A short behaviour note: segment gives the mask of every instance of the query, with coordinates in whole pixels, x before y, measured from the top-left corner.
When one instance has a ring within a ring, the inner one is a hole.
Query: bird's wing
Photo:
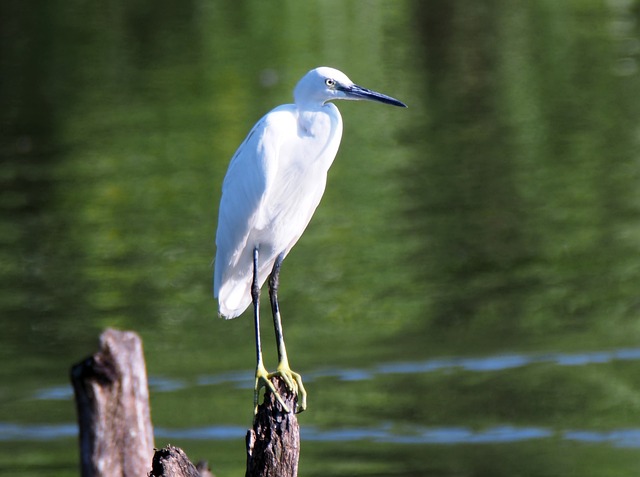
[[[238,256],[245,247],[248,236],[255,223],[260,205],[263,199],[267,184],[266,164],[258,147],[265,130],[265,118],[258,122],[238,149],[233,157],[223,182],[216,238],[216,270],[224,268],[233,267],[238,260]]]
[[[238,312],[239,315],[250,302],[249,288],[252,274],[252,250],[248,250],[248,241],[252,231],[259,225],[260,211],[270,185],[277,171],[278,142],[275,117],[279,114],[277,109],[265,116],[256,124],[233,157],[223,183],[216,237],[216,252],[214,282],[214,295],[219,299],[221,310],[227,297],[223,295],[239,294],[232,301],[242,304],[243,309]]]

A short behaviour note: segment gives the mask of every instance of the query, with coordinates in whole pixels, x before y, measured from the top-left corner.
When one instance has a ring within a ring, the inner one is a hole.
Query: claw
[[[283,380],[285,384],[298,398],[295,412],[299,413],[305,410],[307,406],[306,401],[307,394],[303,384],[301,375],[291,370],[287,363],[280,363],[276,371],[269,374],[263,365],[259,365],[256,369],[256,378],[254,392],[254,414],[257,414],[260,390],[264,387],[269,389],[283,408],[287,414],[291,411],[280,395],[271,381],[272,377],[279,377]]]
[[[306,401],[307,394],[302,382],[301,375],[291,370],[287,362],[285,361],[278,365],[276,372],[268,374],[268,378],[271,378],[275,376],[282,378],[287,386],[298,398],[295,412],[299,413],[305,410],[307,406]]]
[[[254,416],[258,411],[259,393],[261,388],[268,388],[274,395],[283,408],[286,413],[290,412],[289,408],[284,402],[282,398],[269,379],[278,372],[269,374],[264,366],[261,364],[256,367],[256,376],[254,392]]]

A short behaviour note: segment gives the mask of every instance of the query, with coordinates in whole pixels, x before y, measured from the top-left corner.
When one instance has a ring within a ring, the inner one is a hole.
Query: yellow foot
[[[297,406],[295,412],[299,413],[305,410],[307,406],[306,401],[307,394],[302,382],[301,375],[291,370],[286,360],[278,365],[276,372],[268,374],[268,377],[271,378],[277,376],[283,379],[288,388],[298,397]]]
[[[254,414],[257,414],[259,398],[259,393],[261,388],[268,388],[274,395],[283,408],[286,413],[290,412],[289,408],[284,402],[282,398],[269,379],[277,373],[269,374],[264,366],[261,364],[256,367],[256,375],[254,393]]]
[[[277,376],[281,378],[292,392],[297,395],[298,399],[297,406],[295,412],[298,413],[306,410],[306,391],[302,383],[302,379],[300,374],[293,372],[286,363],[281,363],[278,367],[276,372],[272,373],[268,373],[266,369],[263,365],[259,365],[256,369],[256,376],[254,392],[254,414],[257,414],[260,390],[264,387],[269,389],[274,395],[287,414],[291,411],[275,388],[270,378]]]

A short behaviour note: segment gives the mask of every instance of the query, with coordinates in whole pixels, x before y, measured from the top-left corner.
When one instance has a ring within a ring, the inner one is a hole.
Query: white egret
[[[403,107],[407,105],[393,98],[356,85],[343,72],[327,67],[319,67],[308,72],[298,83],[294,90],[295,104],[282,105],[267,113],[253,128],[233,156],[224,179],[218,219],[214,280],[214,295],[218,302],[219,315],[228,319],[239,317],[253,301],[257,362],[254,401],[256,407],[260,390],[264,385],[269,388],[288,412],[270,380],[275,375],[279,376],[298,397],[298,412],[306,408],[306,395],[300,375],[291,370],[286,352],[277,297],[280,267],[284,258],[302,235],[321,199],[326,185],[327,173],[338,151],[342,133],[342,117],[331,100],[370,100]],[[261,346],[259,309],[260,289],[270,274],[269,293],[276,335],[278,364],[276,373],[268,373],[263,363]]]

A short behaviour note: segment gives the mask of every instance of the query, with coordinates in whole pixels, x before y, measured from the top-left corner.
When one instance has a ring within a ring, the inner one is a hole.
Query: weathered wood
[[[152,469],[148,477],[214,477],[207,468],[206,463],[202,467],[199,463],[199,467],[194,466],[183,451],[179,448],[169,445],[156,451],[153,458]]]
[[[170,445],[154,453],[146,373],[141,340],[135,333],[108,329],[100,336],[100,351],[72,367],[71,376],[75,394],[80,433],[81,472],[83,477],[100,477],[104,476],[125,477],[141,476],[160,477],[214,477],[204,462],[194,466],[182,450]],[[267,390],[246,438],[247,452],[246,477],[297,477],[300,446],[299,427],[295,414],[285,412],[273,394]],[[289,409],[295,409],[297,398],[279,378],[273,378],[273,383]]]
[[[265,393],[264,402],[258,407],[258,411],[254,419],[253,428],[248,431],[246,438],[247,458],[246,477],[297,477],[300,446],[299,426],[295,414],[291,412],[285,412],[272,393],[268,389]],[[276,377],[271,380],[289,409],[296,409],[296,396],[289,390],[281,379]]]
[[[150,463],[153,455],[153,433],[151,424],[146,371],[141,340],[135,333],[108,329],[100,336],[100,348],[97,353],[72,367],[71,376],[75,394],[80,433],[81,476],[86,477],[138,477],[147,475],[151,467]]]

